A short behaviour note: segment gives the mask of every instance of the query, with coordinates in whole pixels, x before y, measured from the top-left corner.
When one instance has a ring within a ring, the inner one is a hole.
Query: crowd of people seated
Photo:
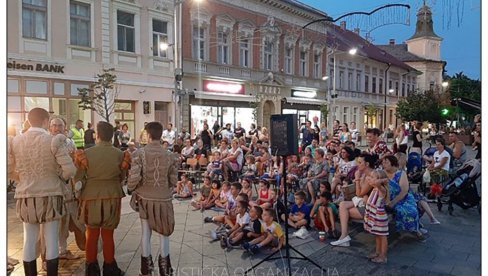
[[[211,233],[212,239],[220,239],[222,248],[239,246],[254,254],[267,245],[278,250],[283,244],[283,230],[280,223],[285,223],[284,212],[289,214],[287,224],[303,237],[311,229],[323,231],[333,246],[349,246],[351,238],[348,234],[351,221],[364,222],[364,229],[377,237],[376,248],[368,257],[375,263],[387,263],[387,237],[390,231],[388,222],[393,222],[396,231],[403,231],[422,241],[427,231],[419,221],[421,214],[427,213],[432,224],[439,224],[429,207],[426,198],[412,191],[407,178],[405,146],[405,128],[398,128],[394,142],[397,146],[390,149],[377,128],[366,129],[367,150],[361,151],[356,144],[360,139],[357,129],[349,129],[347,124],[336,121],[330,134],[308,121],[300,130],[301,142],[299,155],[286,157],[274,156],[270,149],[269,135],[266,129],[254,126],[247,133],[239,123],[232,132],[230,123],[213,133],[206,123],[194,140],[171,132],[171,124],[162,136],[163,147],[174,152],[180,162],[181,178],[175,191],[175,198],[191,198],[191,205],[202,212],[213,207],[223,210],[223,215],[205,218],[205,222],[218,224],[218,228]],[[453,154],[444,150],[445,142],[442,138],[436,139],[437,151],[427,168],[435,173],[439,170],[449,170],[450,158],[457,159],[459,164],[465,160],[466,150],[456,139],[453,133],[449,141],[454,145]],[[202,176],[201,180],[189,177],[185,172],[199,171]],[[193,182],[202,181],[199,195],[193,192]],[[286,200],[290,203],[291,208],[286,211],[280,202]],[[289,194],[284,194],[284,185],[288,185]]]

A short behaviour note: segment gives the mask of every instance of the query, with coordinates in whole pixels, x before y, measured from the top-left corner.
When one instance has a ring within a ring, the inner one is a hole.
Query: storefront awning
[[[285,97],[286,102],[289,103],[303,104],[316,105],[321,105],[326,103],[326,101],[325,100],[315,99],[306,98],[292,97]]]
[[[245,95],[232,94],[216,93],[208,92],[196,91],[194,92],[196,100],[197,99],[220,100],[227,101],[232,101],[251,102],[255,102],[256,100],[257,99],[253,96]]]

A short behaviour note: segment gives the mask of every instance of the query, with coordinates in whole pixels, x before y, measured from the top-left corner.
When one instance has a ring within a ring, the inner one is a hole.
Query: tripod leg
[[[244,276],[245,275],[249,274],[247,273],[253,270],[264,262],[270,260],[273,256],[279,252],[281,251],[279,250],[276,251],[272,253],[262,260],[248,269],[244,272]]]
[[[327,273],[329,272],[323,268],[315,262],[296,249],[291,246],[287,246],[290,247],[288,248],[292,250],[302,257],[303,257],[303,259],[308,261],[314,265],[319,268],[323,271]],[[290,259],[287,260],[290,261]]]

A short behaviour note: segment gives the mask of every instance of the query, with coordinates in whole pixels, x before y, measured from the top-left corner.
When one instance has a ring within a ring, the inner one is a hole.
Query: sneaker
[[[421,233],[424,235],[428,233],[428,230],[424,228],[420,228],[419,231]]]
[[[336,246],[346,247],[350,246],[350,243],[351,239],[349,235],[346,236],[346,237],[342,239],[338,239],[337,241],[330,242],[331,245]]]
[[[256,255],[259,251],[259,247],[256,245],[251,245],[249,249],[249,252],[254,255],[255,253]]]
[[[213,222],[213,217],[205,217],[204,219],[204,223],[209,223]]]
[[[248,251],[251,245],[250,246],[249,242],[243,242],[242,244],[242,248],[247,251]]]
[[[221,248],[224,249],[228,247],[227,240],[228,239],[224,236],[221,236],[220,243]]]
[[[433,220],[432,219],[430,223],[434,225],[438,225],[441,223],[436,219]]]
[[[417,232],[413,234],[416,236],[417,240],[421,242],[425,242],[426,238],[421,232]]]
[[[219,237],[216,231],[212,230],[210,231],[210,235],[212,239],[213,241],[214,239],[214,241],[219,239]]]

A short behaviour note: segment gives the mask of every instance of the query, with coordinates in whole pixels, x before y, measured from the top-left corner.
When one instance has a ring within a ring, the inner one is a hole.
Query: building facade
[[[441,59],[441,44],[443,39],[435,33],[434,28],[431,9],[424,3],[417,13],[416,29],[414,35],[402,44],[396,44],[395,40],[391,39],[389,45],[379,45],[380,48],[422,73],[417,77],[418,89],[421,91],[431,90],[438,91],[442,90],[443,75],[446,62]]]
[[[174,120],[173,109],[173,65],[168,53],[159,49],[159,41],[167,40],[172,35],[173,25],[173,13],[172,6],[163,1],[81,0],[74,1],[32,0],[7,1],[8,14],[13,15],[8,17],[8,61],[7,65],[8,85],[8,123],[19,130],[26,119],[27,112],[34,107],[42,107],[56,115],[64,117],[70,128],[79,118],[85,122],[96,122],[102,119],[94,112],[79,108],[78,88],[86,88],[96,81],[96,77],[103,69],[114,68],[117,76],[117,88],[119,93],[115,106],[112,123],[116,120],[127,123],[131,132],[136,138],[145,121],[159,121],[164,125]]]
[[[271,114],[296,113],[301,123],[316,118],[320,124],[321,119],[320,107],[326,103],[326,83],[322,79],[326,71],[326,47],[324,39],[326,32],[324,22],[302,31],[302,26],[316,19],[326,17],[324,13],[294,1],[276,1],[224,0],[222,1],[186,1],[183,5],[182,18],[188,19],[182,28],[184,87],[187,94],[182,97],[183,123],[195,136],[202,128],[205,120],[211,128],[215,121],[221,126],[230,123],[234,127],[238,122],[247,130],[252,123],[269,128]]]

